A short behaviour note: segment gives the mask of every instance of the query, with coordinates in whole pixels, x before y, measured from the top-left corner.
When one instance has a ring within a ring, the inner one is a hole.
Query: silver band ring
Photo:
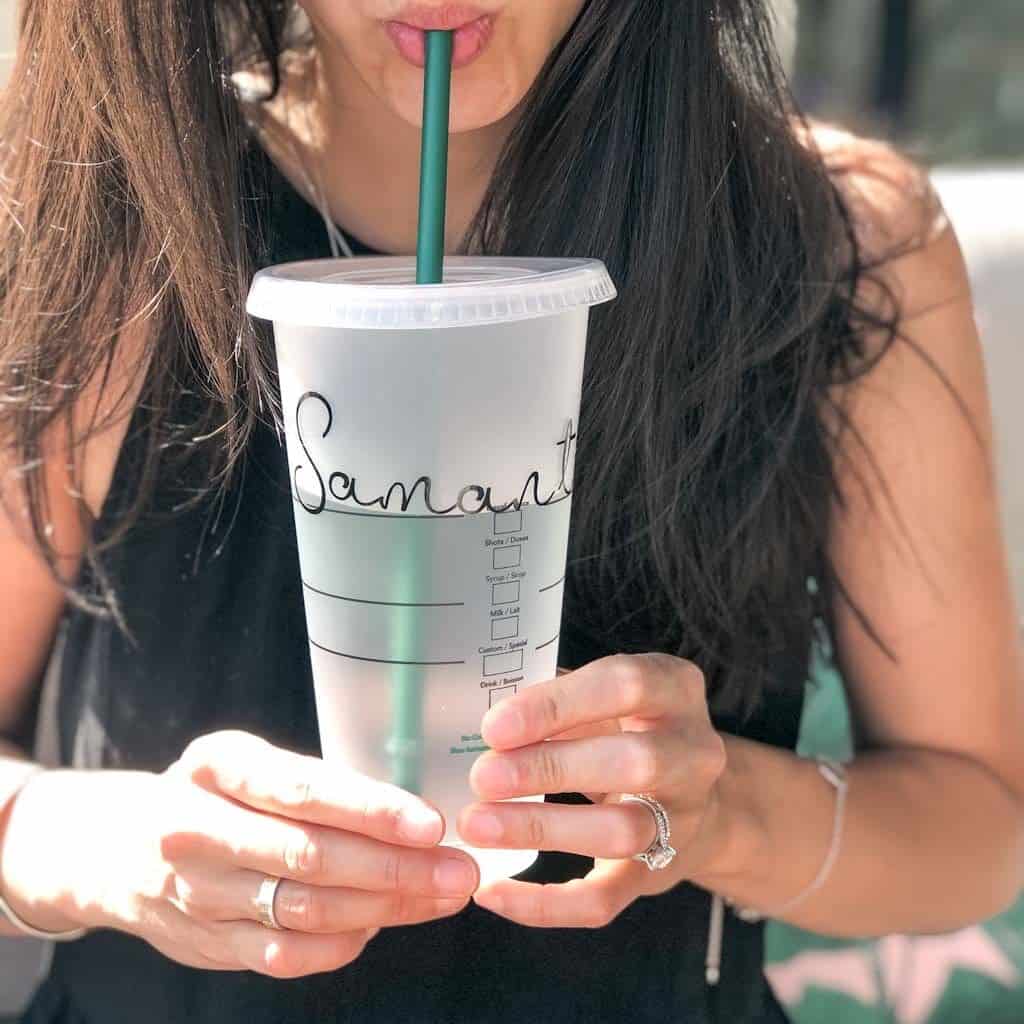
[[[281,882],[281,878],[267,875],[262,881],[255,901],[257,910],[259,923],[274,930],[283,930],[276,917],[274,906],[277,890]]]
[[[673,860],[678,852],[668,843],[671,833],[669,816],[664,806],[650,794],[623,794],[622,801],[637,802],[642,804],[650,810],[654,818],[656,827],[656,837],[648,848],[644,852],[634,855],[632,859],[643,862],[652,871],[665,869]]]

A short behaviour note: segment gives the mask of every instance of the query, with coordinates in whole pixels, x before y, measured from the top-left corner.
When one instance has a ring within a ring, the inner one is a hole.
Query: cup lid
[[[603,263],[595,259],[575,259],[456,256],[444,259],[444,284],[417,285],[415,257],[367,257],[302,261],[269,267],[256,273],[247,299],[247,311],[257,318],[302,326],[367,329],[420,329],[493,324],[554,315],[579,307],[588,307],[612,300],[618,294]]]

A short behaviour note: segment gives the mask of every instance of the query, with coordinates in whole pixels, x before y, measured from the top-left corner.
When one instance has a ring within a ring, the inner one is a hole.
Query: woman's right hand
[[[216,970],[248,970],[287,979],[337,969],[355,960],[381,927],[413,924],[452,915],[464,907],[480,882],[477,866],[468,854],[437,846],[443,831],[442,817],[433,807],[399,788],[347,772],[321,760],[285,751],[247,733],[221,732],[196,739],[164,774],[56,771],[35,776],[15,800],[0,849],[0,888],[17,914],[40,929],[115,928],[140,936],[167,956],[187,965]],[[259,924],[255,897],[267,875],[282,878],[274,904],[280,932]]]

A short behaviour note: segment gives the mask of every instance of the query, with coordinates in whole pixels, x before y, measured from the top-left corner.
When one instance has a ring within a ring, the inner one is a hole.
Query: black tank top
[[[662,896],[638,900],[607,928],[542,930],[517,926],[472,905],[455,918],[413,927],[384,929],[356,962],[336,972],[286,982],[251,974],[204,972],[171,962],[140,939],[110,930],[56,948],[48,976],[24,1019],[34,1024],[136,1024],[308,1024],[319,1021],[385,1024],[521,1024],[525,1021],[594,1022],[785,1022],[764,980],[762,929],[726,914],[721,979],[715,988],[704,983],[710,896],[685,883]],[[286,748],[318,754],[318,739],[285,453],[274,430],[261,426],[250,442],[244,467],[220,511],[209,501],[170,519],[144,518],[106,557],[106,569],[119,597],[133,639],[109,622],[69,607],[61,624],[52,664],[61,764],[80,769],[164,770],[195,736],[226,728],[248,730]],[[253,197],[268,229],[260,263],[330,256],[323,221],[257,147],[253,154],[262,184]],[[138,409],[123,445],[97,531],[104,536],[134,491],[144,410]],[[742,733],[777,746],[795,746],[801,701],[774,696]],[[572,668],[609,653],[573,628],[572,587],[566,597],[559,664]],[[564,881],[587,873],[590,859],[545,852],[523,877],[537,881]],[[171,507],[188,481],[160,478],[153,508]],[[584,802],[577,794],[548,799]]]

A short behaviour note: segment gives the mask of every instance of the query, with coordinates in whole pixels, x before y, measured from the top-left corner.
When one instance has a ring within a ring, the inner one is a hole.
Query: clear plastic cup
[[[602,263],[591,260],[457,257],[446,260],[444,285],[417,286],[412,258],[375,258],[297,262],[263,270],[254,279],[247,306],[251,315],[273,321],[320,735],[325,758],[419,793],[443,811],[447,845],[464,846],[454,827],[459,810],[475,799],[468,783],[469,768],[482,751],[481,718],[497,702],[556,674],[581,386],[590,306],[614,299],[615,289]],[[514,875],[532,864],[537,851],[471,850],[485,880]]]

